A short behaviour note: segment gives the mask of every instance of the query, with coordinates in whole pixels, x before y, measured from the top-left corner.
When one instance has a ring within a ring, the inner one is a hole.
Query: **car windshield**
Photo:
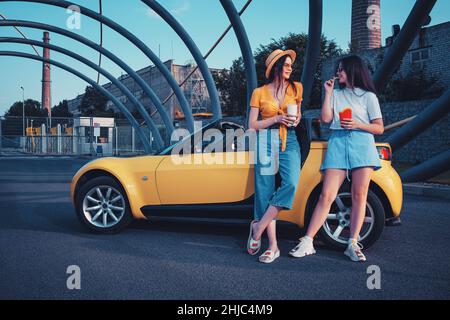
[[[330,133],[329,124],[322,123],[319,118],[311,117],[304,117],[302,119],[300,127],[303,127],[303,133],[307,135],[309,141],[327,141]],[[228,122],[223,119],[221,119],[207,124],[200,129],[193,133],[180,140],[175,142],[169,146],[161,149],[155,155],[168,155],[174,147],[186,141],[190,141],[194,135],[194,134],[199,133],[204,134],[202,133],[210,128],[218,128],[222,131],[225,126],[229,125],[233,128],[241,128],[245,131],[244,127],[236,123]]]
[[[179,144],[183,143],[184,141],[189,140],[197,133],[202,132],[212,127],[217,126],[217,124],[222,120],[218,120],[207,124],[200,129],[191,134],[184,138],[174,143],[167,147],[165,147],[161,149],[156,152],[156,155],[167,155],[173,148]]]

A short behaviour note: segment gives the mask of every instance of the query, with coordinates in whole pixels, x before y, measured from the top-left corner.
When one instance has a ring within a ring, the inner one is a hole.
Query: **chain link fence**
[[[100,156],[128,156],[144,154],[143,144],[133,128],[126,119],[121,119],[94,117],[68,118],[16,117],[0,117],[0,154],[5,155],[62,155],[75,156],[79,155]],[[141,127],[145,134],[150,139],[152,147],[152,155],[158,151],[150,131],[145,125]],[[165,126],[161,125],[159,129],[163,139],[167,141]]]

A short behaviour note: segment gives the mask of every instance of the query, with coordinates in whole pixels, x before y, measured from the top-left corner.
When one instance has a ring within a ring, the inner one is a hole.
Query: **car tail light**
[[[392,153],[390,148],[389,147],[381,146],[382,147],[377,147],[378,154],[380,159],[384,160],[391,161],[392,157]]]

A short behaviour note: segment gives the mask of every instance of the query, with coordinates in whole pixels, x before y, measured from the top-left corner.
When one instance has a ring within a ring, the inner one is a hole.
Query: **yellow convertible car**
[[[126,227],[134,219],[144,219],[154,216],[178,216],[222,218],[226,219],[241,217],[252,219],[254,184],[254,170],[249,149],[236,148],[236,136],[232,141],[231,149],[227,144],[227,129],[244,129],[236,123],[220,120],[204,126],[197,132],[161,151],[154,155],[123,158],[115,157],[99,158],[88,163],[75,174],[71,184],[71,196],[78,217],[82,224],[91,231],[101,233],[115,233]],[[280,212],[278,219],[293,223],[302,229],[306,226],[320,194],[323,177],[319,170],[327,148],[326,136],[318,119],[304,118],[296,130],[302,152],[302,168],[298,189],[292,210]],[[402,185],[399,175],[391,165],[391,150],[388,143],[376,143],[383,168],[374,172],[370,186],[364,223],[360,236],[360,242],[366,247],[372,245],[380,236],[387,220],[400,216],[403,198]],[[350,184],[346,181],[341,188],[325,223],[319,233],[321,240],[330,247],[342,249],[348,240],[351,206]],[[198,143],[194,137],[207,132],[208,129],[215,129],[215,142],[222,146],[224,150],[211,149],[202,142]],[[205,152],[211,156],[236,157],[241,161],[211,162],[204,161]],[[180,153],[182,161],[174,161],[172,157],[173,151],[186,143],[192,152]]]

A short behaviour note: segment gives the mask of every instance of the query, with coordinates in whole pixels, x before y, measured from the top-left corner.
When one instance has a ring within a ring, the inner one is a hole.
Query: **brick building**
[[[405,56],[403,57],[401,65],[393,77],[404,77],[412,68],[417,67],[423,68],[428,76],[434,75],[440,80],[440,84],[446,88],[450,88],[450,70],[448,67],[450,64],[450,21],[436,25],[422,28],[420,32],[416,37]],[[356,53],[365,60],[371,71],[375,71],[382,62],[385,54],[397,35],[400,28],[397,26],[393,26],[393,35],[386,39],[386,43],[384,47],[362,50]],[[325,80],[334,73],[339,56],[324,61],[322,68],[322,74]]]
[[[211,111],[211,105],[208,92],[203,78],[201,73],[198,69],[181,88],[185,96],[194,113]],[[155,66],[150,66],[136,71],[139,76],[149,85],[162,102],[173,92],[166,80]],[[156,109],[141,87],[137,84],[135,80],[127,74],[120,76],[119,79],[144,106],[151,115]],[[196,66],[192,64],[182,65],[175,64],[173,60],[169,60],[164,63],[171,72],[177,83],[181,83]],[[122,92],[111,83],[108,83],[102,86],[120,100],[131,111],[136,111],[135,107]],[[174,94],[164,105],[169,114],[173,120],[182,114],[177,98]],[[69,111],[76,115],[80,114],[79,108],[84,94],[82,94],[68,101]],[[163,123],[160,116],[157,111],[152,118],[156,123]],[[107,109],[111,108],[117,112],[119,111],[112,101],[107,101]],[[218,69],[210,69],[212,73],[218,71]]]

